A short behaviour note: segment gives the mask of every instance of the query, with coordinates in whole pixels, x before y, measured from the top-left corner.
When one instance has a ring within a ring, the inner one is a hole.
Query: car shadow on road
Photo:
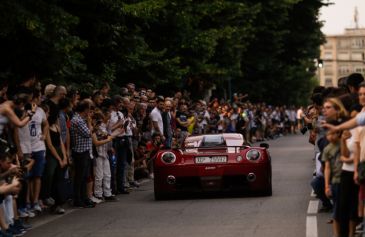
[[[244,192],[240,191],[241,192],[215,192],[193,193],[176,193],[169,195],[168,195],[163,199],[157,201],[164,201],[185,200],[201,200],[208,199],[206,200],[217,199],[236,199],[241,198],[239,199],[245,198],[243,199],[262,198],[270,198],[270,196],[266,196],[261,193],[248,192]],[[151,196],[152,202],[156,200],[152,197]]]

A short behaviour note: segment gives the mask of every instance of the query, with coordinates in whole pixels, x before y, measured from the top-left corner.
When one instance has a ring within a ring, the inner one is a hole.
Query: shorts
[[[31,170],[30,171],[29,176],[34,178],[35,177],[42,177],[44,170],[46,162],[45,156],[46,152],[44,150],[42,151],[32,152],[32,156],[31,158],[35,161],[33,166]]]

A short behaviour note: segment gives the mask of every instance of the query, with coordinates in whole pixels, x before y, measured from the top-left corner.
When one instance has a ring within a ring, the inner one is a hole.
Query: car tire
[[[263,195],[266,196],[272,196],[272,187],[271,176],[270,179],[268,182],[269,182],[268,187],[264,190]]]

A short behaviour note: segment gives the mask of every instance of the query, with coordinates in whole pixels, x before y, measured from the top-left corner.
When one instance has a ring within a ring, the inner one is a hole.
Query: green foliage
[[[265,100],[269,103],[279,103],[283,101],[301,104],[313,85],[312,61],[318,56],[318,47],[323,40],[318,19],[318,10],[324,4],[317,0],[288,0],[282,1],[268,0],[99,0],[52,0],[1,0],[0,5],[0,29],[0,78],[12,79],[24,77],[23,71],[36,71],[41,81],[49,82],[73,84],[89,91],[106,81],[121,86],[131,81],[138,85],[156,88],[189,87],[193,96],[200,97],[202,93],[214,83],[220,88],[225,88],[228,80],[232,80],[233,86],[237,91],[248,92],[251,100]]]

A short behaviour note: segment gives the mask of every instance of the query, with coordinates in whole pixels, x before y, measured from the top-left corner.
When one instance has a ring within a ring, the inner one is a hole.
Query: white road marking
[[[310,214],[317,214],[318,210],[319,202],[319,200],[312,200],[309,202],[308,209],[307,213]]]
[[[306,221],[306,237],[318,237],[317,222],[317,217],[315,216],[307,216]]]

